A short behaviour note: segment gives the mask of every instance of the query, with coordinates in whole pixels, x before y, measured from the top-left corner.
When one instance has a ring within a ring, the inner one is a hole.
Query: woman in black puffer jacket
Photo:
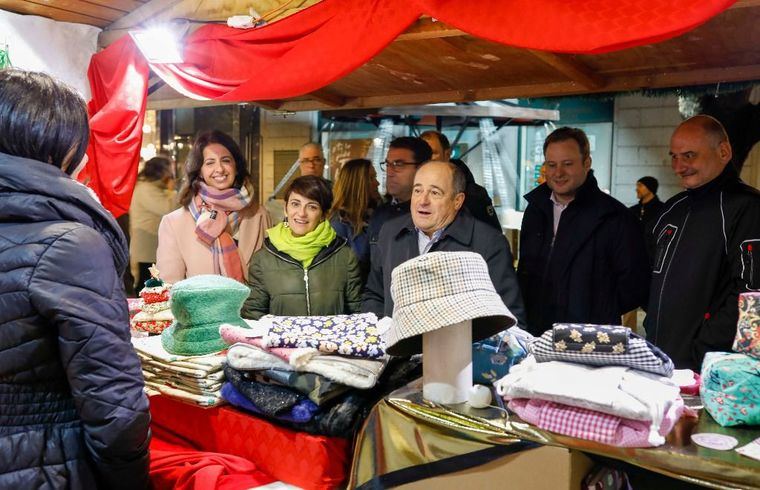
[[[139,489],[148,487],[149,416],[140,365],[129,339],[128,314],[121,276],[128,263],[127,243],[114,219],[90,194],[88,190],[71,178],[83,166],[89,128],[84,102],[76,93],[43,74],[4,69],[0,74],[0,488]]]

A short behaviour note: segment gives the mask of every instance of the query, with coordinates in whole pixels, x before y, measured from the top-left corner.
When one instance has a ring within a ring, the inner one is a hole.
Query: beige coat
[[[184,207],[165,216],[161,221],[159,228],[159,240],[156,263],[163,280],[169,283],[174,283],[186,278],[203,274],[214,274],[214,267],[211,249],[197,238],[195,232],[196,223],[189,211]],[[262,247],[265,237],[265,230],[271,226],[269,215],[263,207],[259,206],[256,212],[242,217],[238,233],[238,251],[240,255],[244,274],[247,280],[250,259],[254,252]]]
[[[158,245],[158,230],[161,219],[167,214],[178,207],[176,203],[176,194],[164,188],[159,180],[151,182],[142,180],[138,180],[135,186],[129,212],[130,220],[130,257],[132,263],[154,263],[156,259],[156,252]]]

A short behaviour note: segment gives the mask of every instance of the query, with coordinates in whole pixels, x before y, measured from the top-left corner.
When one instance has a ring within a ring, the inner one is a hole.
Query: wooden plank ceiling
[[[760,80],[760,0],[739,0],[733,7],[694,30],[670,41],[599,55],[564,55],[515,48],[479,39],[428,18],[420,19],[381,53],[353,73],[316,92],[292,99],[254,102],[266,108],[293,111],[318,109],[333,110],[447,102],[459,102],[520,97],[536,97],[663,88],[715,83]],[[18,1],[0,0],[0,9],[49,17],[57,20],[85,23],[105,28],[99,40],[105,46],[141,23],[186,19],[193,21],[223,21],[231,15],[249,14],[249,7],[275,21],[313,4],[318,0],[158,0]],[[164,85],[149,96],[149,108],[185,107],[214,104],[188,100]]]

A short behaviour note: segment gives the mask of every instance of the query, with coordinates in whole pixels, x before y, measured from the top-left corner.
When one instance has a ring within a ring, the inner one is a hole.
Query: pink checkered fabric
[[[631,420],[595,411],[537,399],[516,398],[510,401],[508,407],[525,421],[548,431],[619,447],[651,447],[649,440],[649,422]],[[666,414],[658,432],[664,437],[670,432],[684,411],[683,401],[679,399]]]

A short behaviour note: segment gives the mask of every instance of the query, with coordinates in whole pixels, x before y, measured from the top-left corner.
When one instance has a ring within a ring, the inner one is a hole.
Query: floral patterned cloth
[[[321,352],[363,358],[379,358],[385,356],[384,343],[378,331],[376,315],[369,313],[360,314],[325,316],[292,316],[288,317],[266,316],[261,319],[271,323],[266,338],[266,346],[270,348],[274,347],[303,348],[316,348]]]
[[[736,354],[716,352],[708,352],[704,358],[701,375],[703,382],[700,391],[701,398],[705,408],[718,423],[723,426],[750,425],[760,425],[760,360],[743,354]]]
[[[561,361],[597,366],[624,366],[668,377],[672,376],[674,366],[672,360],[658,348],[626,327],[568,323],[564,324],[557,323],[552,330],[548,330],[529,344],[529,350],[538,362]]]
[[[760,293],[743,293],[739,295],[739,318],[737,326],[737,331],[733,346],[734,351],[743,353],[754,357],[760,359]]]

